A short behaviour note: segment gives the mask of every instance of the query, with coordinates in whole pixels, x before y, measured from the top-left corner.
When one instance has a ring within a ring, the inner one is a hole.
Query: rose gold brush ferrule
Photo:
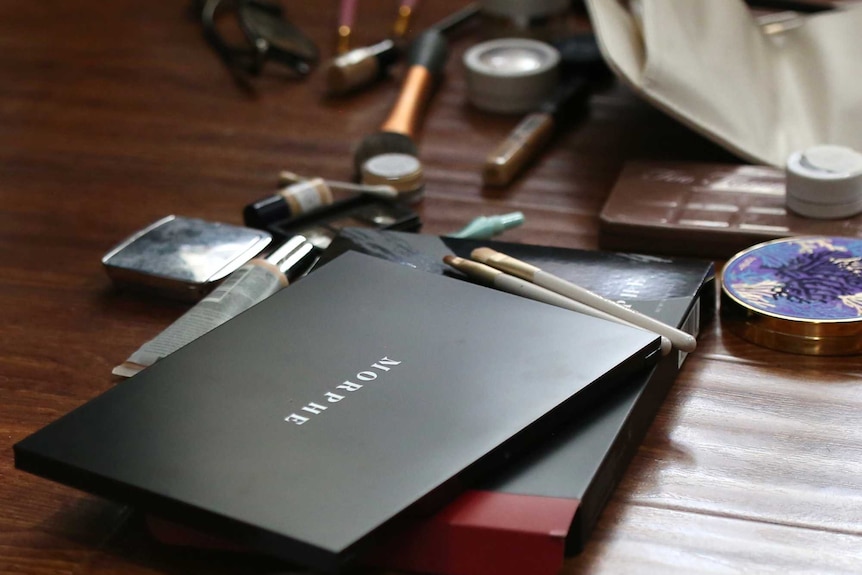
[[[388,117],[381,127],[381,131],[401,133],[413,138],[417,130],[425,103],[429,100],[433,85],[433,78],[431,72],[423,66],[412,66],[409,70],[398,98]]]

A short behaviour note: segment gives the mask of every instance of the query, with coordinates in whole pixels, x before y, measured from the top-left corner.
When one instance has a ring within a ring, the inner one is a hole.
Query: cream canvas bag
[[[610,67],[644,99],[748,161],[782,167],[790,153],[817,144],[843,145],[862,151],[862,6],[801,17],[799,25],[778,34],[768,34],[742,0],[586,0],[599,45]]]

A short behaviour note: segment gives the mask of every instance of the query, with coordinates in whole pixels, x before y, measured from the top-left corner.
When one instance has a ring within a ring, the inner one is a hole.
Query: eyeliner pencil
[[[442,259],[446,264],[463,273],[472,279],[499,290],[587,315],[642,329],[641,327],[602,311],[544,288],[520,278],[491,267],[485,264],[451,255],[447,255]],[[667,355],[671,350],[672,344],[667,337],[661,335],[661,355]]]
[[[694,351],[696,347],[696,340],[694,336],[632,309],[626,307],[532,265],[489,248],[483,247],[472,250],[471,257],[475,260],[518,277],[621,319],[647,330],[668,338],[675,347],[686,352]]]

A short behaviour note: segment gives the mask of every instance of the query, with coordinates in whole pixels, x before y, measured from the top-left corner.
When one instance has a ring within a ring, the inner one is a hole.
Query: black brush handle
[[[381,126],[381,131],[399,133],[414,138],[426,105],[432,94],[436,79],[442,74],[448,53],[448,43],[444,35],[437,30],[429,29],[424,32],[414,41],[408,53],[408,69],[398,98],[388,118]]]
[[[437,29],[431,28],[421,33],[411,45],[408,52],[407,59],[408,66],[420,66],[425,68],[435,77],[441,74],[445,66],[448,55],[448,42],[444,34]]]

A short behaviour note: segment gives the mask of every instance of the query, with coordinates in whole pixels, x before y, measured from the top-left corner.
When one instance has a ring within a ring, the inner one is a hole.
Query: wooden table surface
[[[294,82],[274,72],[253,80],[254,95],[240,90],[203,40],[199,23],[183,3],[131,0],[0,2],[0,454],[0,572],[29,574],[272,573],[282,570],[277,563],[169,550],[149,541],[129,509],[13,469],[12,444],[115,384],[110,369],[185,311],[180,303],[113,290],[99,259],[119,239],[169,213],[239,224],[243,205],[273,191],[279,169],[343,180],[351,176],[351,148],[381,123],[393,101],[399,83],[392,79],[360,94],[334,101],[322,98],[320,74]],[[715,321],[706,327],[697,352],[688,360],[582,555],[568,560],[563,573],[862,573],[862,359],[793,356],[757,347],[736,338]],[[522,210],[527,223],[499,238],[507,241],[596,249],[599,211],[624,163],[631,159],[735,162],[729,154],[643,103],[620,84],[607,86],[592,97],[587,119],[564,134],[524,176],[505,190],[482,189],[479,170],[486,153],[518,120],[481,113],[466,105],[460,53],[477,39],[475,34],[455,39],[445,78],[434,98],[418,141],[427,178],[427,194],[419,209],[427,234],[449,233],[477,215]],[[337,2],[288,3],[288,15],[318,43],[325,58],[332,54]],[[376,41],[387,33],[392,5],[362,6],[357,43]],[[422,4],[416,25],[430,25],[460,3],[444,1]]]

